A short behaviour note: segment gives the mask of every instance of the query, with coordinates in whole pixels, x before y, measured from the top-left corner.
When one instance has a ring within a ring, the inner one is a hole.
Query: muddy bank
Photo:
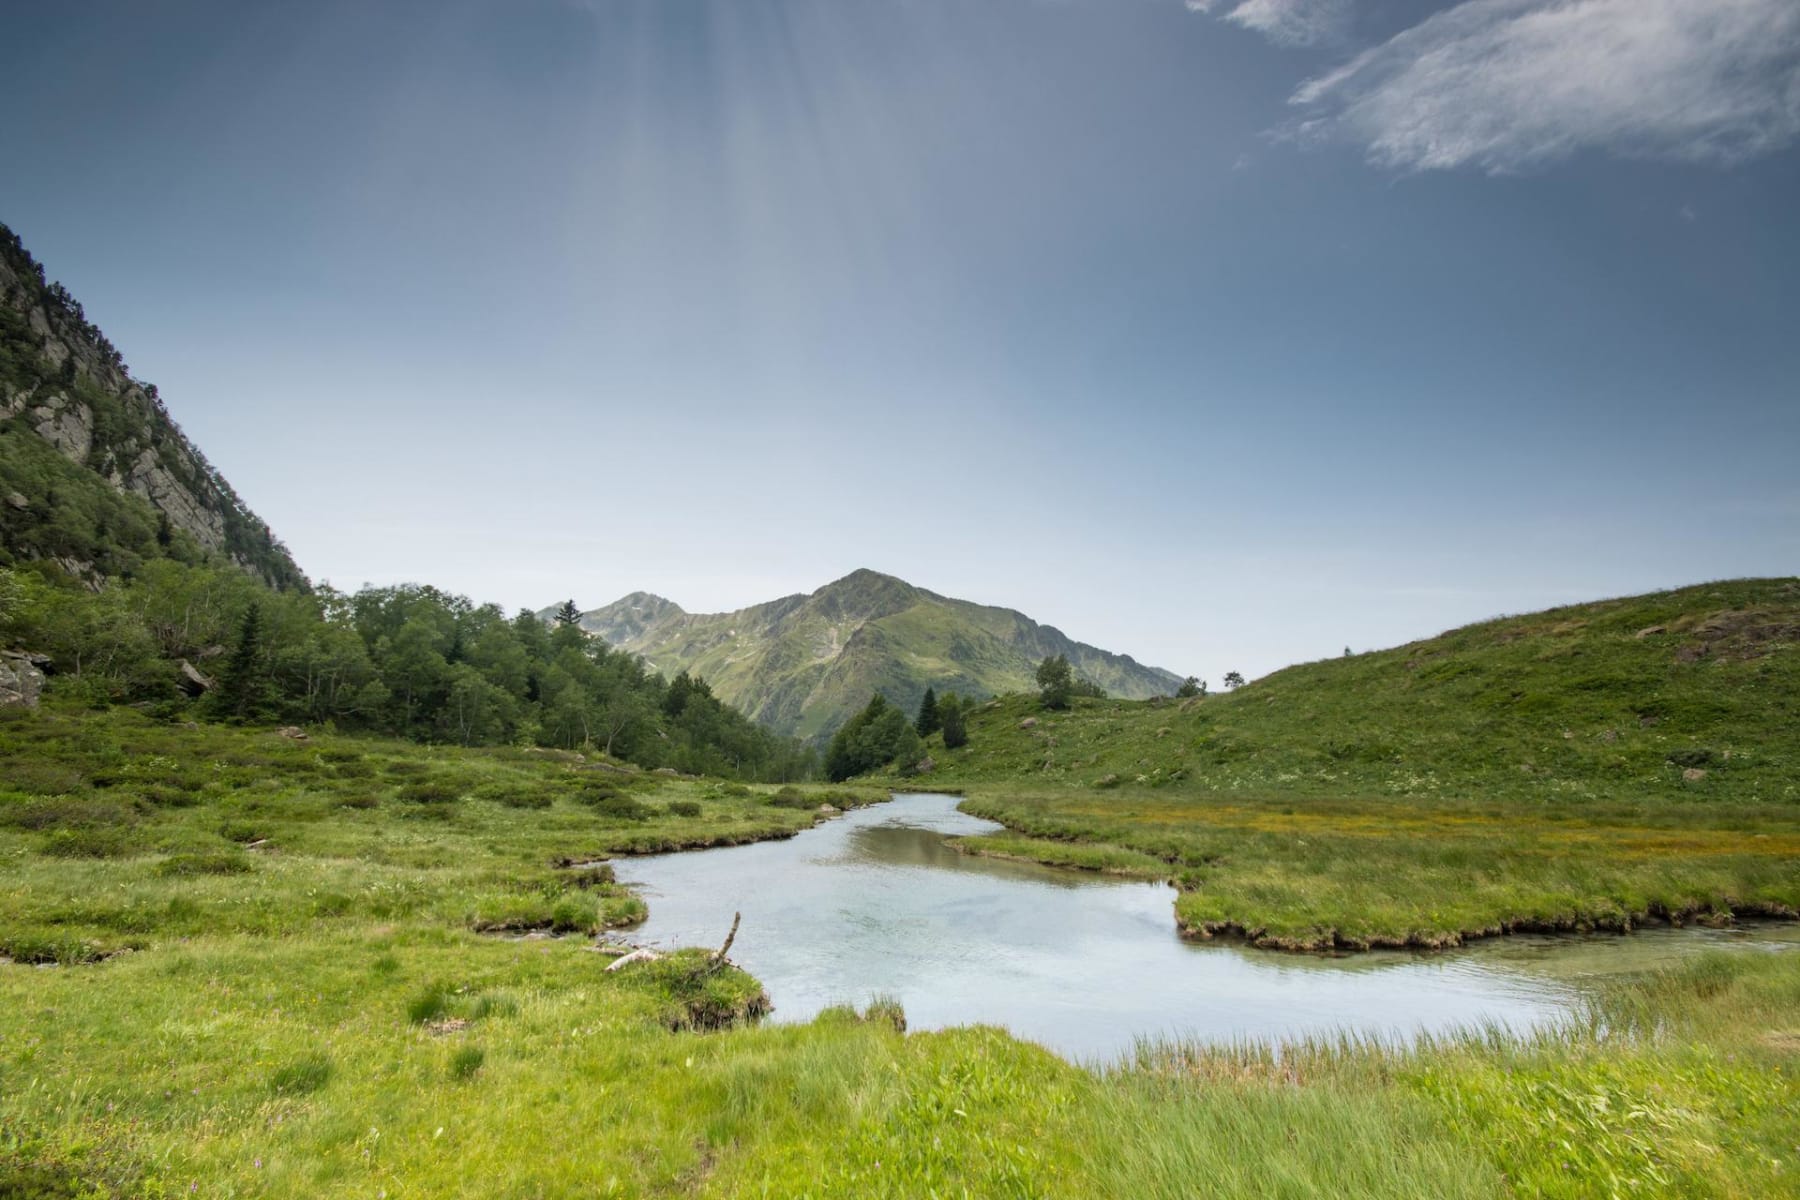
[[[1353,937],[1332,928],[1309,938],[1269,934],[1266,930],[1232,922],[1208,922],[1197,926],[1177,920],[1178,932],[1183,939],[1199,942],[1219,940],[1237,942],[1261,949],[1298,953],[1352,953],[1376,950],[1447,950],[1484,940],[1518,934],[1626,934],[1651,925],[1681,928],[1690,925],[1724,928],[1741,921],[1792,921],[1800,917],[1793,908],[1777,904],[1752,903],[1735,906],[1727,910],[1695,906],[1678,910],[1655,906],[1647,910],[1618,916],[1508,919],[1477,929],[1435,932],[1415,932],[1402,937],[1383,936]]]

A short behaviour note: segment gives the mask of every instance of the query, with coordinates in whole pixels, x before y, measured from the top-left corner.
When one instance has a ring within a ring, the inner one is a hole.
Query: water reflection
[[[1117,1057],[1141,1036],[1282,1038],[1344,1030],[1393,1038],[1490,1022],[1520,1031],[1555,1020],[1573,1005],[1583,982],[1603,974],[1644,969],[1710,945],[1757,941],[1780,946],[1800,939],[1794,926],[1769,927],[1752,935],[1708,930],[1650,930],[1625,938],[1497,938],[1451,953],[1427,956],[1390,952],[1332,958],[1281,955],[1228,945],[1193,945],[1177,938],[1170,887],[958,854],[944,838],[999,828],[955,810],[956,797],[914,795],[846,815],[788,841],[619,861],[618,876],[643,890],[652,911],[638,938],[658,944],[717,944],[736,910],[744,915],[733,958],[765,982],[780,1020],[808,1020],[827,1004],[885,994],[900,998],[914,1028],[993,1022],[1078,1060]]]

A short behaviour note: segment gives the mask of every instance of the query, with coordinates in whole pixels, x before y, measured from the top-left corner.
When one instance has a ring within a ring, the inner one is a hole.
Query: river
[[[1079,1062],[1116,1060],[1142,1038],[1285,1039],[1342,1032],[1393,1040],[1484,1024],[1524,1032],[1558,1020],[1578,1005],[1583,988],[1609,975],[1647,969],[1715,945],[1774,950],[1800,944],[1800,927],[1781,923],[1736,930],[1650,928],[1625,936],[1515,936],[1436,953],[1376,952],[1338,957],[1288,955],[1224,943],[1196,944],[1178,938],[1170,886],[959,854],[945,838],[997,830],[999,825],[957,811],[955,796],[910,794],[835,818],[786,841],[618,860],[617,875],[647,897],[651,915],[633,939],[647,945],[717,945],[740,910],[743,918],[731,958],[762,981],[775,1005],[774,1020],[805,1021],[827,1005],[887,995],[902,1001],[911,1029],[982,1023],[999,1025]]]

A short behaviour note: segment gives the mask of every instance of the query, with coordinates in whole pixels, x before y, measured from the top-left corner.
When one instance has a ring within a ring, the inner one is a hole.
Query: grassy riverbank
[[[1602,997],[1590,1023],[1527,1043],[1471,1038],[1404,1055],[1365,1047],[1154,1048],[1112,1071],[1086,1072],[993,1029],[900,1034],[889,1020],[836,1010],[807,1025],[712,1029],[757,1007],[759,985],[735,970],[698,978],[684,959],[608,973],[586,937],[524,938],[525,929],[588,931],[642,912],[602,871],[554,865],[635,850],[786,835],[817,820],[816,801],[871,798],[625,774],[565,757],[164,725],[119,711],[6,716],[0,729],[0,938],[18,961],[0,964],[0,1196],[816,1196],[1190,1196],[1198,1178],[1217,1196],[1777,1195],[1791,1192],[1800,1107],[1800,955],[1710,954],[1666,975],[1624,982]]]
[[[965,810],[1006,823],[1009,833],[971,840],[964,849],[1174,879],[1182,888],[1177,917],[1194,936],[1226,934],[1285,949],[1390,945],[1440,946],[1509,929],[1624,928],[1648,919],[1727,920],[1734,914],[1794,914],[1800,901],[1800,580],[1734,581],[1493,621],[1406,646],[1291,668],[1230,693],[1177,702],[1076,701],[1068,712],[1043,711],[1034,697],[1012,696],[975,709],[967,749],[947,752],[934,743],[930,784],[967,792]]]

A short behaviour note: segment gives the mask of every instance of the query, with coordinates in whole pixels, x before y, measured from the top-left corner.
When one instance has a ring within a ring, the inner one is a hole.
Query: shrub
[[[158,783],[139,786],[136,790],[143,799],[160,807],[173,808],[191,807],[199,803],[198,787],[190,787],[175,783]]]
[[[553,795],[547,787],[529,782],[498,782],[481,785],[471,794],[476,798],[497,803],[510,808],[537,810],[549,808],[553,801]]]
[[[342,795],[338,799],[338,807],[365,810],[377,808],[379,804],[379,799],[376,795],[366,792],[354,792]]]
[[[400,798],[410,803],[432,805],[453,803],[461,798],[461,789],[447,782],[432,780],[420,780],[405,785],[398,790]]]
[[[768,803],[772,806],[794,809],[806,810],[816,807],[816,801],[792,786],[785,786],[768,799]]]
[[[13,763],[0,769],[0,788],[46,796],[65,795],[86,789],[87,782],[80,772],[62,765],[46,763]]]
[[[654,809],[631,796],[615,793],[607,798],[589,803],[597,815],[613,820],[644,821],[654,815]]]
[[[698,802],[690,800],[678,800],[668,802],[666,806],[667,812],[671,815],[684,818],[695,818],[701,816],[702,808]]]
[[[20,803],[0,803],[0,826],[39,831],[63,828],[86,828],[131,825],[137,816],[128,808],[112,800],[92,800],[75,797],[58,797],[31,800]]]

